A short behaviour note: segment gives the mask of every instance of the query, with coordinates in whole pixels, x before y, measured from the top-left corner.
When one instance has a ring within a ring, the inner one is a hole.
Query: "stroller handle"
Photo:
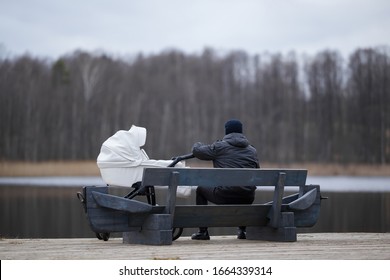
[[[174,158],[172,159],[173,161],[172,163],[167,166],[169,167],[173,167],[179,162],[183,160],[194,158],[195,157],[192,153],[190,154],[182,155]]]

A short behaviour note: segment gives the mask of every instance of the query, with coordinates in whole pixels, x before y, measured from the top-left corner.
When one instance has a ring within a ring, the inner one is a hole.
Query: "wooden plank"
[[[123,244],[122,238],[116,238],[112,237],[106,242],[93,238],[13,239],[1,238],[0,260],[120,260],[154,260],[158,259],[173,260],[261,260],[278,260],[385,260],[384,266],[389,262],[390,254],[390,233],[298,233],[298,240],[294,243],[256,241],[250,240],[239,240],[234,236],[211,236],[211,240],[205,241],[192,241],[189,236],[182,236],[170,246],[152,246]]]
[[[142,230],[138,231],[125,232],[123,235],[123,243],[135,244],[154,245],[172,245],[172,236],[171,215],[167,214],[152,214],[154,215],[149,215],[142,225]]]
[[[317,195],[317,190],[315,189],[313,189],[308,192],[304,194],[304,195],[293,201],[288,204],[289,208],[293,210],[304,210],[308,208],[313,204],[315,200]]]
[[[286,179],[286,173],[284,172],[279,172],[279,175],[277,183],[275,185],[273,200],[271,211],[271,217],[270,226],[274,228],[276,228],[280,227],[281,208],[282,204],[282,200],[284,192],[284,188]]]
[[[304,210],[291,210],[294,212],[295,224],[296,227],[311,227],[315,225],[319,217],[320,213],[321,203],[321,199],[320,186],[316,185],[308,185],[301,188],[302,190],[303,195],[311,191],[315,190],[316,196],[314,202],[311,204],[312,205]],[[289,205],[287,209],[290,209]]]
[[[128,215],[123,212],[109,209],[105,208],[89,208],[88,211],[88,220],[90,224],[92,231],[97,232],[122,232],[134,230],[135,227],[139,229],[142,225],[144,219],[145,220],[147,214],[140,214]]]
[[[92,191],[92,195],[95,200],[98,204],[100,206],[115,210],[124,211],[130,213],[147,213],[152,211],[152,205],[142,202],[121,197],[103,193]]]
[[[258,169],[236,168],[145,168],[143,176],[143,185],[168,186],[170,183],[171,177],[171,173],[176,170],[181,175],[179,176],[178,185],[195,186],[216,186],[220,185],[231,186],[241,186],[245,185],[262,186],[275,186],[278,181],[280,172],[286,173],[285,186],[304,186],[306,182],[307,170],[285,169],[281,170],[271,169]]]
[[[268,221],[267,215],[271,208],[271,205],[201,205],[197,206],[176,206],[174,219],[173,223],[173,227],[181,227],[185,228],[198,227],[224,227],[249,226],[263,226],[267,225]]]
[[[176,171],[172,171],[170,177],[169,187],[166,200],[166,208],[165,213],[170,214],[173,216],[175,212],[176,200],[176,193],[178,185],[179,175],[180,174]]]
[[[91,227],[92,231],[97,232],[123,232],[135,230],[139,230],[143,223],[143,222],[147,217],[149,213],[129,213],[124,211],[120,211],[100,206],[97,202],[94,197],[94,193],[99,193],[103,195],[108,195],[108,186],[102,187],[85,187],[85,193],[87,214],[87,218]],[[155,212],[163,210],[160,208],[156,208],[152,207],[151,212]],[[112,199],[120,201],[125,198],[118,197],[112,198]],[[114,206],[116,203],[114,201]]]

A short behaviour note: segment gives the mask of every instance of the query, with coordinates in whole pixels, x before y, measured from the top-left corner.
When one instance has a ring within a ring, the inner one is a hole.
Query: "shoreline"
[[[34,162],[12,161],[0,161],[0,177],[23,177],[46,176],[100,176],[100,171],[95,161],[56,161]],[[382,165],[356,164],[343,164],[331,163],[327,164],[317,163],[294,163],[288,164],[266,163],[262,163],[261,168],[274,168],[303,169],[307,169],[309,175],[314,176],[390,176],[390,164]],[[191,162],[187,162],[187,166],[192,167],[212,167],[209,163],[196,160]]]

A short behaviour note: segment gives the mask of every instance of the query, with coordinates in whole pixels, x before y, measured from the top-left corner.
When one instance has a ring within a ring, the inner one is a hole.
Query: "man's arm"
[[[208,145],[200,142],[198,142],[193,145],[192,152],[195,157],[202,160],[213,160],[216,158],[217,152],[216,154],[215,144]]]

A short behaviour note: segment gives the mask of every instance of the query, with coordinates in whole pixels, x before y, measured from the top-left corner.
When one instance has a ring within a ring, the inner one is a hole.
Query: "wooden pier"
[[[390,260],[390,233],[300,233],[297,242],[276,242],[245,240],[239,240],[234,236],[212,236],[210,241],[193,241],[187,236],[182,237],[167,246],[155,246],[123,244],[122,238],[113,238],[106,242],[95,239],[87,238],[61,239],[0,239],[0,260],[7,260],[127,260],[131,259],[142,260],[202,260],[211,259],[218,260],[222,259],[229,260],[342,260]]]

